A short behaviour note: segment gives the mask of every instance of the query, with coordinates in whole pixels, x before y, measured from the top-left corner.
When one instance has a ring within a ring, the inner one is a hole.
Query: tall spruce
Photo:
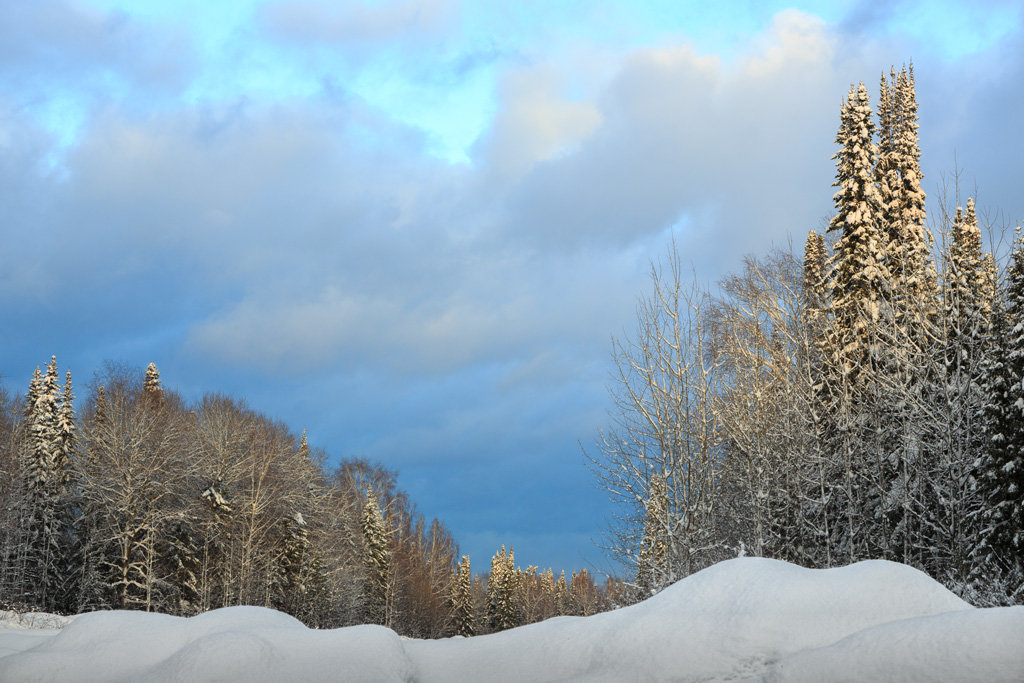
[[[879,319],[881,308],[889,293],[891,278],[884,262],[884,237],[880,231],[880,199],[873,178],[876,149],[873,139],[874,127],[868,93],[862,82],[856,89],[851,88],[841,112],[841,126],[834,141],[842,147],[833,157],[837,170],[834,186],[839,188],[834,197],[836,214],[830,221],[828,232],[839,232],[831,264],[830,285],[833,316],[833,347],[839,354],[837,370],[851,381],[868,369],[873,360],[874,325]]]
[[[828,542],[850,561],[876,554],[868,540],[883,535],[870,527],[879,519],[868,497],[875,492],[871,459],[878,454],[880,397],[874,378],[883,358],[879,325],[890,294],[891,277],[885,262],[885,240],[880,219],[880,199],[874,179],[876,147],[873,141],[874,127],[868,93],[862,82],[857,88],[851,88],[841,111],[841,123],[835,141],[842,148],[833,156],[837,170],[834,185],[840,189],[834,196],[836,212],[827,231],[839,233],[830,266],[830,316],[826,342],[828,353],[822,396],[829,421],[827,432],[828,446],[837,456],[840,476],[830,482],[824,495],[833,539]]]
[[[158,398],[162,395],[163,390],[161,385],[160,374],[154,362],[150,362],[145,371],[143,386],[146,396]]]
[[[918,111],[912,65],[901,69],[897,76],[893,70],[889,86],[882,88],[889,105],[879,110],[880,128],[880,147],[876,176],[879,180],[882,219],[887,239],[886,253],[888,268],[894,279],[894,296],[908,299],[910,312],[919,316],[933,314],[937,291],[936,275],[931,259],[931,236],[925,226],[925,194],[921,187],[921,180]]]
[[[881,135],[877,174],[882,202],[882,233],[887,236],[885,258],[891,281],[888,314],[882,325],[881,361],[877,368],[877,380],[886,418],[880,425],[881,444],[891,444],[878,453],[874,481],[877,500],[876,517],[883,521],[878,547],[882,556],[923,567],[926,563],[922,553],[938,541],[920,527],[939,528],[934,514],[943,495],[936,493],[926,472],[936,460],[946,475],[955,476],[949,457],[940,457],[946,448],[924,427],[941,403],[943,365],[936,360],[942,355],[938,317],[941,308],[937,276],[931,253],[932,236],[925,226],[925,195],[921,188],[920,151],[918,136],[918,112],[912,67],[890,72],[890,82],[882,87],[888,102],[887,110],[879,109],[879,120],[889,128]]]
[[[57,468],[60,457],[61,438],[58,426],[58,417],[60,393],[56,358],[52,356],[45,375],[41,375],[38,368],[30,385],[27,410],[28,441],[25,484],[27,508],[24,515],[28,528],[26,554],[27,562],[25,577],[24,598],[50,611],[58,610],[62,524],[62,517],[60,513],[61,475]]]
[[[456,635],[468,637],[475,635],[475,614],[472,590],[472,576],[469,556],[463,555],[458,564],[456,575],[451,594],[453,621],[453,629]]]
[[[972,525],[976,520],[979,504],[973,469],[985,446],[985,423],[983,408],[987,400],[983,386],[983,365],[990,340],[990,325],[992,302],[987,268],[988,256],[983,252],[973,199],[969,199],[966,211],[958,207],[952,224],[945,256],[943,304],[939,337],[941,344],[937,352],[915,361],[916,367],[932,367],[936,376],[933,426],[930,430],[930,455],[916,468],[927,472],[927,495],[919,496],[921,551],[910,558],[915,564],[953,585],[963,585],[970,573],[970,554],[976,529]],[[916,422],[928,425],[928,415],[913,416]]]
[[[986,504],[983,511],[981,540],[975,553],[977,560],[1000,576],[1010,598],[1019,600],[1024,592],[1024,321],[1024,240],[1019,227],[1008,270],[1004,310],[994,313],[994,343],[985,363],[984,389],[989,401],[985,408],[988,421],[988,449],[978,463],[977,477]]]
[[[390,616],[389,600],[392,565],[391,553],[386,524],[375,494],[372,489],[367,489],[361,520],[361,525],[365,550],[364,563],[366,574],[364,594],[366,617],[367,622],[388,625]]]
[[[830,421],[828,375],[825,365],[830,356],[826,336],[828,328],[829,300],[826,245],[821,234],[811,229],[805,241],[803,267],[802,312],[805,334],[802,357],[806,407],[802,414],[808,437],[807,448],[801,461],[802,468],[798,494],[802,497],[802,508],[800,516],[801,534],[805,544],[805,561],[812,565],[827,566],[832,565],[833,521],[830,517],[830,496],[837,477],[832,450],[826,444],[835,442],[834,424]]]
[[[492,557],[491,566],[491,572],[487,582],[488,614],[491,628],[495,631],[507,630],[518,625],[516,600],[517,574],[514,562],[514,550],[510,547],[507,552],[503,544],[500,550]]]
[[[986,345],[988,323],[993,295],[991,288],[988,262],[990,257],[983,252],[981,234],[977,220],[974,199],[969,197],[965,211],[958,207],[953,222],[946,277],[947,362],[958,375],[961,370],[968,372],[979,366],[980,358]]]

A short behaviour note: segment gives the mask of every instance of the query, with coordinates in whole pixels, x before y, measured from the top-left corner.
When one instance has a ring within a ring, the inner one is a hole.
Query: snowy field
[[[563,617],[484,637],[427,641],[403,639],[384,627],[362,626],[326,631],[309,630],[288,615],[256,607],[227,608],[188,619],[135,612],[102,612],[47,620],[45,615],[7,617],[0,626],[0,682],[54,681],[346,681],[455,683],[462,681],[983,681],[1024,681],[1024,607],[974,609],[922,573],[900,564],[872,561],[832,570],[810,570],[773,560],[740,557],[717,565],[683,580],[641,604],[589,617]]]

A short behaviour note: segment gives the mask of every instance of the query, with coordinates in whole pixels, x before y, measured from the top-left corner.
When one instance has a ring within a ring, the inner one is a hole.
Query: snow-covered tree
[[[874,128],[868,93],[862,82],[856,89],[851,88],[841,113],[841,124],[835,140],[842,148],[834,155],[837,171],[834,186],[839,188],[834,197],[836,214],[831,220],[827,231],[839,233],[832,260],[830,287],[836,342],[832,345],[841,353],[838,371],[852,380],[869,369],[875,344],[873,325],[879,318],[882,306],[889,294],[891,278],[885,263],[885,236],[881,233],[879,197],[873,178],[876,149],[873,139]]]
[[[720,435],[714,412],[718,367],[713,353],[709,315],[710,295],[685,281],[679,255],[673,245],[664,263],[652,265],[652,289],[639,302],[635,335],[613,343],[615,378],[611,394],[615,405],[612,428],[602,434],[596,454],[588,454],[594,472],[621,511],[609,531],[609,550],[635,572],[639,558],[647,517],[645,503],[651,497],[651,483],[657,475],[665,479],[667,506],[657,536],[666,544],[666,569],[659,583],[670,583],[727,556],[726,543],[716,535],[718,492],[722,464]]]
[[[389,602],[391,578],[391,554],[388,531],[374,491],[369,488],[366,492],[362,515],[362,530],[365,547],[364,566],[366,571],[365,598],[366,618],[368,622],[388,625],[390,617]]]
[[[918,138],[918,110],[912,64],[909,69],[905,67],[897,74],[891,70],[891,81],[887,87],[883,77],[879,120],[880,140],[876,176],[879,182],[880,217],[886,241],[886,260],[894,281],[893,292],[896,299],[905,298],[913,302],[935,301],[937,286],[934,268],[931,262],[931,236],[925,226],[925,194],[921,188],[920,149]],[[930,314],[930,310],[918,311],[916,302],[910,309],[919,314]]]
[[[154,362],[150,362],[147,367],[144,376],[143,389],[146,396],[158,398],[162,395],[163,390],[161,385],[160,374]]]
[[[835,140],[842,148],[834,155],[837,169],[834,186],[840,188],[834,197],[836,212],[827,230],[840,233],[833,252],[829,276],[830,314],[826,340],[827,353],[821,395],[828,420],[824,436],[838,463],[838,476],[830,481],[824,495],[834,545],[849,561],[873,555],[867,539],[886,535],[868,527],[878,521],[870,499],[876,490],[869,481],[877,472],[873,462],[878,453],[879,390],[873,379],[882,362],[883,350],[879,327],[889,298],[892,279],[885,262],[885,236],[882,231],[880,199],[874,178],[876,148],[873,139],[874,126],[867,91],[863,84],[851,89],[841,111],[841,124]]]
[[[994,343],[984,365],[983,385],[988,402],[985,408],[988,421],[988,449],[978,463],[977,474],[982,494],[986,503],[982,520],[981,540],[975,553],[976,559],[999,574],[1010,596],[1019,600],[1024,592],[1024,240],[1019,227],[1006,278],[1005,310],[994,312]]]
[[[517,574],[514,564],[514,550],[510,547],[507,553],[503,544],[501,548],[492,558],[490,575],[487,582],[488,614],[491,628],[495,631],[505,630],[519,625],[516,602]]]
[[[571,609],[569,592],[564,570],[562,570],[555,586],[555,607],[557,615],[568,615]]]
[[[468,637],[475,634],[475,614],[472,590],[472,576],[469,556],[463,555],[458,565],[456,575],[451,594],[452,608],[455,634]]]
[[[666,479],[665,475],[657,474],[651,478],[648,497],[645,503],[644,531],[637,566],[636,584],[642,596],[646,597],[655,593],[663,587],[668,576],[668,541],[664,536],[665,530],[671,526],[668,522],[668,497]]]
[[[62,513],[62,498],[67,480],[59,466],[63,465],[62,436],[59,425],[60,395],[56,358],[52,356],[44,376],[37,367],[28,392],[26,409],[27,441],[25,472],[25,491],[23,519],[27,525],[26,546],[26,565],[24,591],[25,599],[53,612],[61,607],[62,559],[65,517]]]

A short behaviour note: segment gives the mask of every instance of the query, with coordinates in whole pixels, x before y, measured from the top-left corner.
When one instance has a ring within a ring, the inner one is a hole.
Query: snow
[[[927,681],[1024,681],[1024,607],[975,609],[917,570],[896,563],[872,561],[830,570],[808,570],[779,561],[739,557],[690,576],[641,604],[589,617],[562,617],[488,636],[428,641],[404,639],[382,626],[362,626],[323,631],[309,630],[290,616],[260,607],[232,607],[189,618],[134,612],[100,612],[73,617],[64,628],[31,629],[0,620],[0,681],[329,681],[419,682],[500,681]]]

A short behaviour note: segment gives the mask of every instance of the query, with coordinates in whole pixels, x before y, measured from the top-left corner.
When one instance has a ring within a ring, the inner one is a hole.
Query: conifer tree
[[[994,314],[994,343],[985,364],[984,389],[990,403],[986,405],[988,448],[979,463],[977,476],[985,504],[982,522],[981,540],[975,553],[977,560],[999,573],[1010,597],[1019,599],[1024,589],[1024,325],[1020,321],[1024,320],[1024,242],[1019,227],[1007,274],[1005,309]]]
[[[968,371],[972,368],[976,369],[985,346],[991,301],[987,255],[982,252],[981,232],[978,227],[974,199],[968,198],[966,213],[958,206],[952,229],[952,242],[949,252],[946,283],[947,356],[952,372],[959,374],[961,369]]]
[[[839,547],[849,561],[874,554],[867,540],[882,535],[866,527],[878,520],[869,497],[875,490],[870,481],[874,473],[870,461],[878,451],[879,391],[873,380],[883,360],[879,326],[890,291],[891,277],[885,263],[885,239],[880,226],[880,200],[874,178],[876,148],[873,139],[874,128],[868,94],[863,83],[850,91],[841,112],[841,124],[835,140],[842,148],[834,155],[837,171],[834,185],[840,189],[834,196],[836,212],[827,230],[838,233],[829,275],[830,315],[826,341],[828,355],[822,393],[823,411],[829,416],[828,445],[838,459],[840,478],[831,481],[823,496],[828,507],[825,512],[835,541],[827,541],[830,547]]]
[[[146,395],[151,397],[158,398],[162,395],[163,390],[161,385],[160,374],[154,362],[150,362],[147,367],[144,376],[143,389]]]
[[[491,572],[487,584],[489,619],[491,627],[495,632],[515,627],[517,623],[515,596],[517,579],[514,563],[514,550],[510,547],[507,553],[504,544],[501,548],[492,558],[491,565]]]
[[[368,488],[363,508],[361,525],[365,548],[364,564],[366,575],[364,595],[366,607],[366,618],[369,623],[387,625],[390,619],[389,600],[391,576],[391,551],[385,521],[373,490]]]
[[[568,615],[571,609],[569,592],[564,570],[562,570],[555,588],[555,606],[558,615]]]
[[[56,420],[56,436],[57,442],[55,466],[58,477],[58,485],[62,490],[66,490],[70,484],[71,472],[71,459],[75,444],[75,413],[73,404],[74,398],[71,371],[67,370],[65,377],[65,381]]]
[[[903,67],[897,76],[893,68],[888,87],[883,77],[879,111],[879,155],[875,174],[879,184],[880,218],[886,239],[886,249],[888,268],[894,279],[894,294],[914,302],[924,300],[934,302],[937,289],[936,278],[930,255],[931,236],[925,227],[925,194],[921,188],[920,149],[918,138],[918,110],[912,67]],[[933,312],[926,310],[917,313],[924,314]]]
[[[819,317],[823,314],[827,306],[827,289],[826,267],[827,253],[823,237],[814,230],[810,230],[805,241],[804,262],[804,306],[808,318]]]
[[[806,237],[803,262],[802,317],[806,332],[802,361],[807,410],[801,412],[809,437],[806,451],[800,463],[802,479],[799,494],[802,498],[798,536],[804,540],[805,563],[830,566],[832,562],[832,521],[828,510],[829,492],[834,486],[836,479],[834,453],[823,444],[835,442],[835,433],[831,427],[829,399],[829,388],[825,384],[828,374],[825,363],[834,356],[827,344],[828,319],[830,303],[829,298],[827,266],[827,252],[823,237],[812,229]]]
[[[27,406],[28,446],[26,469],[26,518],[28,527],[26,554],[27,558],[25,598],[51,612],[57,608],[59,564],[61,541],[61,521],[59,513],[60,474],[57,470],[60,444],[60,436],[57,425],[59,402],[58,377],[56,359],[52,357],[44,376],[37,368],[28,392],[31,405]]]
[[[474,604],[472,592],[472,577],[469,556],[463,555],[458,563],[456,575],[452,590],[451,600],[455,634],[467,637],[475,635],[475,623]]]
[[[891,66],[889,81],[882,73],[879,91],[879,103],[877,108],[878,124],[878,151],[875,169],[875,180],[879,194],[879,216],[883,229],[883,236],[887,245],[892,245],[899,240],[897,228],[899,210],[897,196],[900,183],[898,153],[896,147],[896,138],[898,134],[898,103],[896,89],[896,70]]]
[[[841,125],[835,141],[841,148],[833,157],[836,161],[837,171],[834,186],[840,188],[834,197],[836,215],[831,219],[828,232],[839,232],[832,261],[830,285],[834,324],[831,331],[836,340],[832,345],[840,354],[838,370],[851,381],[871,366],[875,344],[873,325],[878,321],[883,303],[888,296],[891,278],[884,262],[884,238],[880,231],[878,191],[872,179],[876,149],[873,139],[874,128],[868,94],[862,82],[857,89],[851,88],[841,113]]]
[[[73,388],[71,371],[67,370],[56,416],[55,433],[54,492],[58,532],[58,555],[56,559],[54,581],[55,585],[54,608],[67,612],[74,611],[78,603],[77,593],[81,583],[81,554],[83,550],[79,519],[75,515],[80,502],[72,484],[76,431]]]

